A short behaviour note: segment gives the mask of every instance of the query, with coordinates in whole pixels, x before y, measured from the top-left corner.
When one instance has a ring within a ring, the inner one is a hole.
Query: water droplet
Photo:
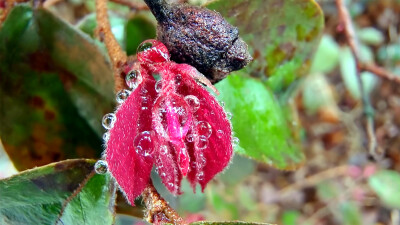
[[[136,70],[132,70],[126,75],[125,79],[126,83],[127,84],[129,88],[134,89],[141,83],[143,79],[140,73],[140,71]]]
[[[222,138],[224,133],[222,130],[218,130],[217,132],[217,136],[218,138]]]
[[[150,42],[145,42],[147,41],[143,42],[138,46],[137,53],[140,52],[145,51],[153,47],[153,44]]]
[[[166,145],[162,145],[160,148],[160,152],[163,156],[164,155],[168,153],[168,147]]]
[[[176,85],[180,85],[182,80],[182,76],[179,74],[177,74],[175,78],[175,83]]]
[[[203,180],[204,178],[204,173],[205,172],[201,171],[197,174],[197,179],[199,180]]]
[[[195,138],[193,134],[188,134],[186,137],[186,141],[189,142],[194,142]]]
[[[104,128],[108,130],[112,128],[116,120],[116,118],[115,114],[111,113],[109,113],[105,115],[104,116],[102,120],[102,124]]]
[[[163,172],[162,174],[161,172],[161,176],[164,177],[167,175]]]
[[[102,160],[98,160],[95,164],[94,169],[95,167],[95,172],[98,174],[103,174],[107,173],[108,169],[108,165],[106,161]]]
[[[240,141],[239,138],[235,137],[232,139],[232,143],[233,147],[234,147],[238,146]]]
[[[119,91],[116,96],[116,99],[117,103],[122,104],[129,96],[131,92],[127,90],[123,89],[124,90]]]
[[[205,149],[208,145],[208,138],[206,136],[202,135],[198,137],[200,138],[199,139],[197,143],[196,142],[196,147],[199,149]]]
[[[104,142],[108,142],[109,138],[110,138],[110,134],[107,132],[103,134],[103,138]]]
[[[211,125],[208,122],[202,121],[198,122],[197,125],[198,135],[201,135],[207,137],[205,138],[209,138],[210,137],[212,133],[212,129]]]
[[[148,107],[143,106],[141,109],[144,110],[148,110]]]
[[[150,131],[144,131],[136,136],[134,140],[134,145],[136,153],[137,153],[143,156],[149,156],[152,154],[153,150],[153,146],[152,142],[151,135]]]
[[[226,115],[229,120],[231,120],[233,116],[234,115],[230,112],[227,112]]]
[[[168,186],[172,188],[173,186],[174,188],[174,184],[172,183],[168,183]]]
[[[156,92],[160,92],[162,88],[162,81],[160,80],[156,82],[155,87]]]
[[[223,101],[219,101],[220,105],[223,107],[225,107],[225,102]]]
[[[193,112],[195,112],[199,109],[200,105],[200,101],[199,100],[196,96],[192,95],[188,95],[184,97],[185,100],[188,104]]]

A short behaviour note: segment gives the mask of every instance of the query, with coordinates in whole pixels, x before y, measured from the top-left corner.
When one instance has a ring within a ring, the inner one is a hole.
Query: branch
[[[105,44],[113,67],[115,82],[115,91],[117,92],[125,87],[125,84],[123,72],[123,68],[127,62],[127,56],[125,52],[121,48],[111,31],[111,28],[107,12],[107,0],[96,0],[96,18],[98,25],[97,31],[100,38]]]
[[[146,206],[146,220],[150,223],[154,223],[158,224],[163,223],[182,224],[186,224],[183,219],[179,216],[175,210],[171,208],[168,204],[159,194],[153,185],[151,180],[149,184],[145,189],[142,194],[143,199]]]
[[[400,84],[400,76],[394,74],[375,64],[363,64],[362,66],[361,64],[361,69],[365,70],[363,71],[368,71],[380,77]]]
[[[374,110],[370,102],[369,97],[365,92],[364,88],[362,84],[361,75],[361,70],[363,67],[362,63],[360,62],[358,42],[357,41],[352,21],[348,11],[343,1],[344,0],[336,0],[336,3],[340,20],[343,25],[347,43],[350,48],[354,58],[356,62],[357,70],[357,80],[360,90],[364,111],[366,118],[366,128],[368,139],[368,147],[370,155],[374,157],[376,161],[382,158],[383,152],[377,144],[376,138],[374,130]]]

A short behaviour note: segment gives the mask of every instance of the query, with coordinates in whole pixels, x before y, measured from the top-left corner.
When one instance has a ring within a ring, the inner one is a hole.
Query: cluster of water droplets
[[[239,138],[233,136],[233,132],[231,135],[232,135],[232,145],[234,148],[238,146],[239,144]],[[228,120],[231,120],[233,116],[234,115],[230,112],[227,112],[225,111],[226,115]],[[217,136],[220,138],[222,138],[224,133],[223,132],[222,130],[218,130],[217,132]],[[224,109],[225,110],[225,102],[221,101],[219,101],[220,104]]]
[[[102,119],[102,125],[107,131],[107,132],[104,133],[103,136],[104,143],[107,143],[109,139],[110,135],[108,131],[110,131],[108,130],[112,129],[116,121],[116,117],[114,113],[107,113],[109,114],[104,115]]]

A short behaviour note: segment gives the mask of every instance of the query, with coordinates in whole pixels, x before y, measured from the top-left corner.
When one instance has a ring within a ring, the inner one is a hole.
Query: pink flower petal
[[[106,150],[106,160],[108,164],[109,170],[115,179],[131,205],[134,205],[135,198],[139,196],[150,180],[150,175],[154,159],[152,155],[154,151],[154,131],[152,131],[152,125],[151,113],[152,105],[156,96],[155,85],[155,81],[153,77],[145,74],[141,71],[144,78],[142,83],[137,87],[117,110],[115,114],[117,118],[111,130]]]
[[[194,139],[192,143],[186,140],[188,150],[195,159],[195,163],[191,168],[188,175],[188,179],[194,188],[196,182],[200,184],[203,190],[207,184],[215,175],[223,170],[229,163],[232,157],[233,152],[232,139],[232,130],[230,122],[223,108],[213,96],[201,85],[196,82],[185,70],[181,70],[182,78],[182,83],[177,88],[177,92],[183,96],[187,96],[187,100],[191,101],[193,117],[192,135],[194,135]]]

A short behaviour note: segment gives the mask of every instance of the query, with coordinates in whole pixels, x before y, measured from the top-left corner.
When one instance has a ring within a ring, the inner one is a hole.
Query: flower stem
[[[158,224],[169,223],[182,225],[180,224],[186,224],[182,218],[178,214],[175,210],[171,208],[167,202],[161,197],[153,185],[151,181],[150,182],[143,192],[142,194],[143,200],[146,206],[146,220],[150,223]]]
[[[125,83],[124,78],[123,69],[127,62],[127,56],[118,43],[111,31],[111,27],[108,16],[107,11],[107,0],[96,0],[96,18],[98,25],[97,31],[100,38],[105,44],[113,67],[115,82],[115,91],[117,92],[125,87]]]

